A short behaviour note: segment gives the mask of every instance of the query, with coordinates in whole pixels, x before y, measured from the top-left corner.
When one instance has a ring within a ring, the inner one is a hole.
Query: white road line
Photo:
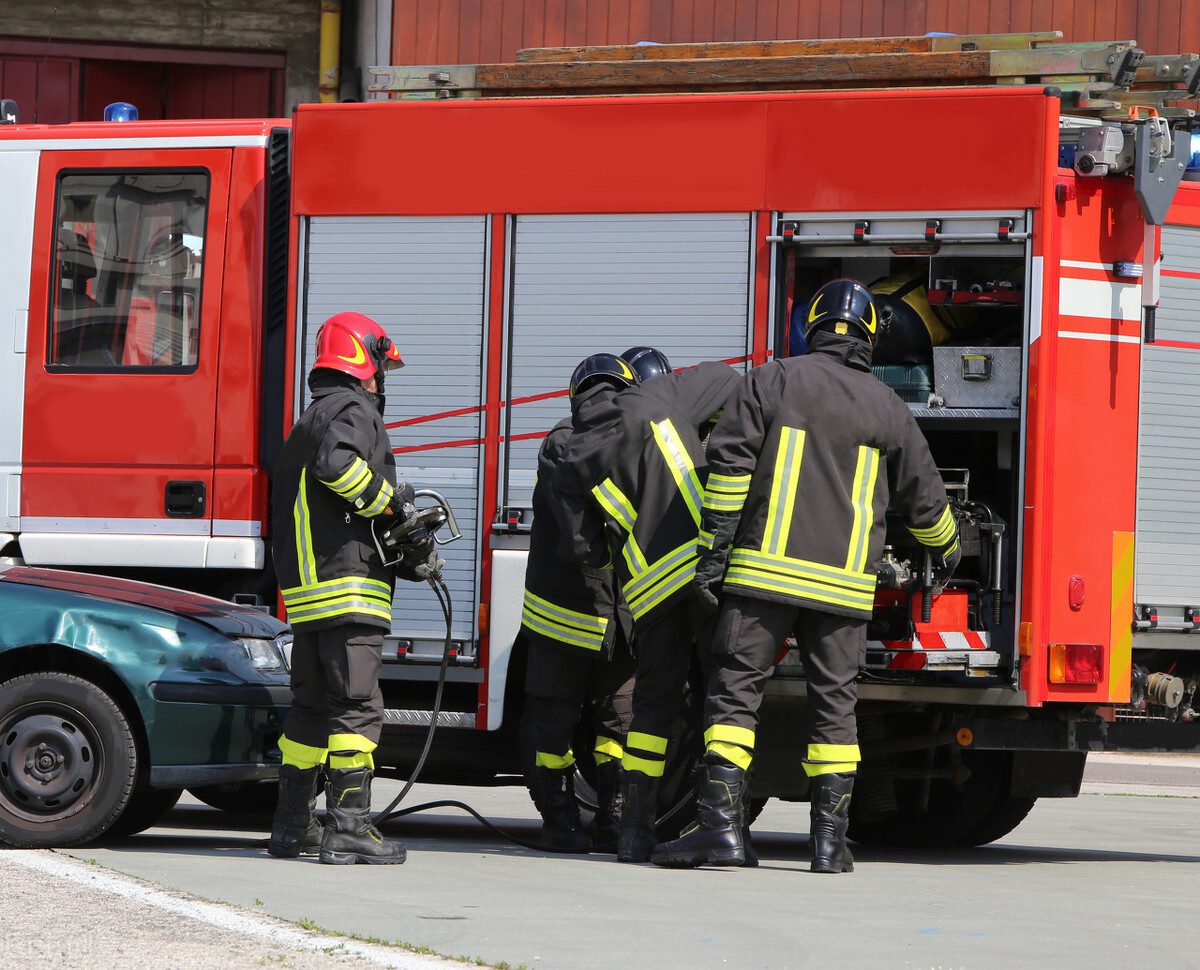
[[[322,953],[336,946],[339,954],[360,958],[375,966],[408,970],[475,970],[467,964],[443,958],[411,953],[382,946],[357,942],[348,938],[296,929],[283,922],[179,894],[174,894],[111,871],[101,869],[52,853],[29,850],[14,850],[2,853],[4,862],[18,865],[98,891],[112,894],[188,918],[221,930],[255,938],[271,944]]]

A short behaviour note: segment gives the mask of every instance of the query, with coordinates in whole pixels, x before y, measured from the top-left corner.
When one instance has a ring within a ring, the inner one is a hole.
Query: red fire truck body
[[[0,251],[12,284],[0,298],[0,371],[10,406],[0,423],[0,475],[7,475],[7,552],[31,563],[143,572],[178,585],[268,597],[267,473],[280,436],[302,410],[316,327],[336,310],[373,314],[398,341],[408,366],[389,382],[386,415],[401,476],[448,496],[465,537],[447,548],[455,653],[434,761],[444,777],[512,771],[524,666],[519,621],[536,446],[566,408],[564,387],[574,363],[589,352],[643,343],[662,347],[678,367],[713,358],[747,368],[786,353],[789,310],[827,277],[916,275],[931,301],[965,306],[979,346],[935,348],[933,393],[909,404],[977,531],[965,581],[923,622],[913,580],[881,593],[862,688],[863,740],[867,757],[916,752],[936,778],[961,783],[960,759],[1004,753],[1005,796],[1073,795],[1089,746],[1194,747],[1195,649],[1188,635],[1200,622],[1200,539],[1189,433],[1200,415],[1200,184],[1182,184],[1160,232],[1162,293],[1153,335],[1143,326],[1144,218],[1130,176],[1088,177],[1058,166],[1063,116],[1056,91],[998,88],[411,102],[300,106],[290,126],[290,209],[284,212],[288,123],[170,123],[0,128],[0,166],[17,214]],[[428,713],[445,627],[428,589],[400,584],[385,653],[385,761],[402,766]],[[803,672],[783,653],[764,708],[761,794],[802,795],[793,759],[802,735]],[[96,273],[65,274],[64,246],[90,245]],[[82,286],[95,306],[68,310],[64,291]]]

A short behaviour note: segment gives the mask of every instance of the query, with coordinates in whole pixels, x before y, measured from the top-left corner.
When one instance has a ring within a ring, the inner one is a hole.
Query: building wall
[[[31,0],[0,0],[0,37],[45,41],[83,41],[123,45],[174,46],[188,48],[283,52],[286,56],[286,76],[282,108],[288,112],[296,102],[317,100],[320,0],[162,0]]]
[[[915,35],[931,31],[986,33],[1061,30],[1067,40],[1137,40],[1150,54],[1200,50],[1200,0],[888,0],[394,0],[392,27],[392,64],[490,63],[511,61],[523,47],[622,44],[646,40],[665,42]]]

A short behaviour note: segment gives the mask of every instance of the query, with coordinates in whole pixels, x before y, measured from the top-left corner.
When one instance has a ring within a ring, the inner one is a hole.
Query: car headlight
[[[287,660],[284,652],[278,640],[272,640],[253,638],[238,638],[240,643],[253,668],[260,671],[271,671],[283,669],[287,669]]]

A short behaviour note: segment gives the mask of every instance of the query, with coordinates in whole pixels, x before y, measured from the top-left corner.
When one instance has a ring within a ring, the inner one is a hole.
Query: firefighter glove
[[[405,546],[403,555],[396,567],[396,573],[399,578],[412,582],[423,582],[433,578],[440,578],[445,561],[437,555],[436,544],[431,535],[423,539]]]
[[[700,555],[693,585],[693,598],[702,610],[710,614],[716,613],[719,606],[719,597],[739,518],[737,514],[715,512],[705,509],[701,525],[699,548]]]
[[[933,553],[933,591],[935,595],[940,595],[954,575],[961,560],[961,552],[957,534],[952,542],[940,552]]]

